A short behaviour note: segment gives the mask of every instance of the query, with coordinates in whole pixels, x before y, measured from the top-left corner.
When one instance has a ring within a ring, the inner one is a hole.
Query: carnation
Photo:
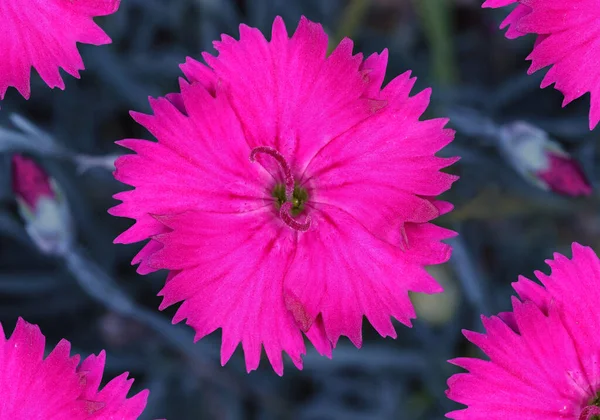
[[[478,418],[528,420],[572,419],[591,420],[600,415],[600,342],[598,338],[600,323],[597,306],[600,296],[600,261],[592,249],[575,243],[572,247],[572,260],[560,254],[554,254],[554,260],[546,261],[552,270],[551,275],[535,272],[540,283],[521,277],[513,286],[519,297],[512,300],[512,310],[489,318],[482,317],[485,334],[465,330],[464,335],[488,356],[489,360],[474,358],[457,358],[450,362],[469,371],[449,378],[447,396],[452,399],[469,407],[448,413],[447,417],[455,419],[473,419]]]
[[[600,70],[597,64],[600,59],[600,8],[597,0],[579,0],[575,1],[555,0],[487,0],[482,6],[496,8],[518,3],[516,7],[503,22],[501,27],[509,26],[507,37],[511,38],[534,33],[537,37],[532,53],[526,58],[532,62],[527,73],[531,74],[545,67],[551,66],[541,84],[542,88],[552,85],[564,95],[563,106],[589,92],[591,105],[590,112],[590,129],[594,128],[600,120]]]
[[[222,330],[221,363],[225,364],[241,342],[248,371],[258,368],[262,347],[277,374],[283,373],[282,351],[288,354],[295,366],[301,369],[305,335],[320,353],[330,356],[340,337],[345,336],[359,348],[362,343],[362,320],[364,316],[382,336],[397,337],[391,316],[408,326],[415,314],[407,292],[441,293],[442,289],[424,268],[449,260],[451,248],[442,241],[455,233],[430,223],[453,206],[435,198],[450,188],[456,177],[440,171],[458,159],[435,157],[435,153],[453,140],[453,130],[445,129],[446,119],[419,120],[429,103],[430,89],[410,97],[415,80],[407,71],[382,88],[387,64],[388,50],[365,58],[352,52],[353,43],[347,38],[327,57],[328,38],[321,26],[303,18],[291,38],[281,18],[275,18],[269,42],[260,31],[241,24],[239,41],[227,35],[214,44],[219,56],[203,53],[205,64],[190,58],[180,67],[188,80],[180,79],[180,92],[149,100],[154,115],[131,113],[134,119],[149,130],[158,141],[127,139],[118,143],[135,152],[117,159],[115,178],[136,188],[114,196],[123,202],[109,211],[113,215],[135,219],[135,224],[116,239],[119,244],[149,240],[133,261],[141,274],[163,269],[169,270],[160,310],[182,301],[172,322],[186,321],[196,332],[196,341],[218,329]]]
[[[19,318],[11,336],[7,339],[0,324],[0,393],[2,400],[0,407],[0,419],[55,420],[100,420],[111,419],[134,420],[140,416],[145,407],[148,394],[147,389],[130,398],[126,398],[134,379],[127,379],[127,372],[113,379],[100,390],[105,361],[104,351],[86,358],[81,364],[79,355],[70,356],[70,343],[62,339],[48,356],[44,358],[45,340],[38,326],[31,324]]]
[[[33,66],[48,87],[64,89],[65,85],[60,74],[61,68],[70,75],[79,78],[79,71],[85,68],[77,49],[76,43],[99,45],[111,43],[110,39],[93,21],[94,17],[112,14],[117,11],[121,0],[3,0],[0,4],[0,75],[0,99],[3,99],[8,87],[15,87],[24,98],[28,99],[30,95],[30,71]]]

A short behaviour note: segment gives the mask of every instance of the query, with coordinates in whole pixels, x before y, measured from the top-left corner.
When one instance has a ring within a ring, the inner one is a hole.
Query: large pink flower
[[[79,355],[70,356],[70,343],[62,339],[48,356],[44,359],[45,339],[38,327],[19,319],[11,336],[7,340],[0,324],[0,419],[55,420],[99,420],[112,419],[133,420],[138,418],[145,407],[148,394],[147,389],[128,399],[127,394],[133,381],[127,379],[127,372],[113,379],[100,390],[105,361],[104,350],[98,356],[92,355],[79,364]]]
[[[589,92],[591,96],[590,121],[590,129],[594,128],[600,120],[600,25],[600,9],[598,0],[578,0],[574,1],[556,0],[486,0],[484,7],[502,7],[516,2],[520,3],[503,23],[502,27],[511,25],[506,37],[512,38],[527,34],[536,34],[537,38],[532,53],[526,58],[532,62],[528,71],[529,75],[547,66],[552,66],[542,81],[542,89],[555,83],[555,88],[564,94],[563,106]]]
[[[363,315],[382,336],[396,336],[390,315],[407,325],[415,316],[407,291],[438,293],[442,288],[425,272],[424,265],[446,262],[451,248],[440,241],[453,233],[428,223],[452,207],[433,198],[448,189],[456,177],[439,171],[457,160],[438,158],[433,155],[453,139],[453,130],[443,129],[447,119],[418,121],[428,105],[430,90],[408,97],[415,80],[406,72],[381,89],[387,63],[387,51],[367,58],[352,54],[352,42],[346,38],[327,58],[328,39],[321,26],[303,18],[291,39],[281,18],[275,19],[270,42],[256,29],[241,25],[239,41],[225,35],[215,44],[219,57],[203,54],[208,66],[190,59],[180,67],[189,81],[180,80],[181,93],[150,101],[155,115],[131,114],[159,140],[124,140],[119,143],[137,153],[117,159],[115,178],[137,188],[114,196],[124,202],[110,210],[113,215],[137,219],[134,225],[115,240],[123,244],[151,239],[134,260],[142,274],[159,269],[170,269],[160,310],[183,300],[173,322],[187,321],[196,331],[196,340],[222,327],[222,364],[226,363],[241,341],[249,371],[258,367],[262,345],[276,373],[283,374],[282,349],[300,369],[304,332],[322,354],[329,354],[342,334],[360,347]]]
[[[1,0],[0,5],[0,99],[3,99],[8,87],[15,87],[27,100],[30,95],[30,68],[34,68],[49,87],[64,89],[64,83],[59,71],[60,67],[73,77],[79,77],[79,71],[84,69],[83,61],[77,50],[76,42],[97,45],[110,43],[110,38],[93,22],[93,17],[112,14],[118,9],[120,0]]]
[[[513,285],[521,300],[513,298],[513,311],[489,318],[483,317],[483,324],[487,332],[482,334],[465,330],[465,336],[489,357],[489,361],[470,358],[455,359],[450,362],[470,371],[455,375],[448,380],[448,397],[469,407],[463,410],[451,412],[446,416],[456,419],[488,419],[541,420],[562,419],[591,420],[600,415],[600,316],[597,305],[600,300],[600,261],[591,249],[574,243],[572,261],[559,254],[554,254],[554,260],[547,261],[553,272],[549,275],[535,272],[542,285],[522,277]]]

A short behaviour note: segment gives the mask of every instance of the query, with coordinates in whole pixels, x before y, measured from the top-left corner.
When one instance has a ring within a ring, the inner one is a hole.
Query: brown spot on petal
[[[87,384],[87,375],[88,375],[90,371],[79,371],[77,374],[79,378],[79,384],[81,387],[85,387]]]
[[[359,72],[361,76],[364,83],[367,84],[369,83],[371,79],[369,75],[371,74],[373,70],[371,69],[364,69]]]
[[[303,332],[307,332],[310,328],[314,320],[310,317],[306,311],[304,306],[297,297],[288,292],[284,293],[284,300],[286,308],[291,313],[295,320],[298,325]]]
[[[405,225],[403,223],[400,227],[400,241],[399,246],[402,251],[406,251],[410,248],[408,237],[406,231]]]
[[[85,410],[87,414],[91,415],[104,408],[106,404],[104,402],[96,401],[91,401],[87,400],[89,401],[85,401]]]
[[[387,106],[388,102],[387,100],[383,100],[369,99],[368,101],[370,108],[370,112],[374,114],[376,113]]]

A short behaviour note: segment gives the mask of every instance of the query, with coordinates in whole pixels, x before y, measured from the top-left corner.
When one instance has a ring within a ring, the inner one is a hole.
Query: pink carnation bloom
[[[45,339],[38,326],[30,324],[20,318],[11,336],[7,340],[0,324],[0,397],[0,419],[55,420],[98,420],[113,419],[132,420],[138,418],[145,407],[148,394],[147,389],[128,399],[127,394],[134,379],[127,379],[127,372],[113,379],[100,390],[105,361],[104,350],[98,356],[92,355],[79,364],[79,355],[70,356],[70,343],[62,339],[48,356],[44,359]]]
[[[513,298],[513,311],[489,318],[482,317],[485,334],[465,330],[464,335],[489,357],[489,361],[472,358],[460,358],[449,361],[470,371],[452,376],[448,382],[448,397],[469,407],[449,413],[447,417],[455,419],[489,419],[542,420],[562,419],[591,420],[600,416],[600,341],[597,336],[600,329],[600,314],[597,309],[600,298],[600,261],[591,249],[575,243],[572,248],[573,258],[570,260],[559,254],[554,254],[554,260],[547,261],[552,270],[552,274],[535,273],[542,285],[523,277],[512,285],[521,299]]]
[[[597,0],[579,0],[575,1],[555,0],[487,0],[482,6],[496,8],[518,2],[517,6],[500,27],[511,25],[506,36],[512,38],[527,34],[536,34],[537,38],[532,53],[526,58],[532,62],[527,73],[531,74],[545,67],[552,66],[541,83],[542,89],[555,83],[555,88],[564,94],[563,107],[588,92],[591,94],[590,129],[594,128],[600,120],[600,71],[597,64],[600,60],[600,8]]]
[[[110,210],[113,215],[136,219],[136,223],[114,241],[122,244],[151,239],[133,261],[141,274],[161,269],[170,269],[160,310],[183,300],[173,321],[185,321],[196,330],[196,340],[222,328],[221,362],[225,364],[241,341],[248,371],[258,368],[262,345],[276,373],[283,373],[282,351],[286,352],[298,368],[302,367],[301,355],[305,353],[303,331],[321,354],[330,355],[340,336],[346,336],[358,347],[362,341],[361,323],[364,315],[382,336],[396,336],[390,315],[407,325],[415,315],[407,291],[434,293],[443,291],[423,266],[448,261],[451,249],[441,241],[454,233],[428,223],[451,209],[451,205],[433,198],[448,189],[456,177],[439,171],[456,161],[433,156],[453,139],[453,130],[444,129],[447,119],[419,121],[429,102],[430,89],[412,97],[408,96],[415,82],[408,71],[381,89],[387,63],[387,51],[366,58],[352,54],[352,42],[347,38],[327,57],[328,38],[321,26],[302,18],[294,35],[289,38],[282,18],[274,20],[271,42],[259,31],[241,24],[239,41],[225,35],[215,44],[219,57],[203,54],[208,66],[189,58],[181,67],[188,80],[180,80],[181,93],[150,100],[154,115],[131,113],[159,142],[128,139],[118,143],[136,152],[117,159],[115,178],[137,188],[114,196],[124,202]]]
[[[30,68],[34,68],[49,87],[64,89],[64,83],[58,69],[63,69],[72,76],[79,78],[79,71],[84,69],[83,62],[78,52],[76,43],[99,45],[111,43],[110,38],[93,22],[93,17],[112,14],[118,10],[120,0],[1,0],[0,8],[0,99],[3,99],[8,87],[15,87],[26,100],[30,95]]]

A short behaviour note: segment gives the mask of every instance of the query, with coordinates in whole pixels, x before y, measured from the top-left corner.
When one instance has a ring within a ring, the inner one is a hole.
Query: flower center
[[[297,216],[304,210],[305,204],[308,198],[307,191],[296,183],[294,186],[291,203],[292,203],[291,212],[291,216]],[[278,210],[286,201],[286,189],[284,184],[277,184],[274,188],[272,192],[272,196],[277,199],[276,206]]]
[[[600,392],[588,402],[588,406],[583,409],[579,417],[579,420],[600,420]]]
[[[307,191],[295,183],[290,167],[284,156],[275,149],[268,146],[260,146],[251,150],[250,159],[253,163],[257,154],[262,153],[267,154],[277,161],[284,174],[284,183],[275,185],[271,195],[276,199],[276,206],[279,210],[279,214],[282,220],[291,228],[298,231],[306,231],[309,229],[311,222],[310,216],[307,216],[303,223],[293,218],[300,214],[304,209],[305,204],[308,199]]]

